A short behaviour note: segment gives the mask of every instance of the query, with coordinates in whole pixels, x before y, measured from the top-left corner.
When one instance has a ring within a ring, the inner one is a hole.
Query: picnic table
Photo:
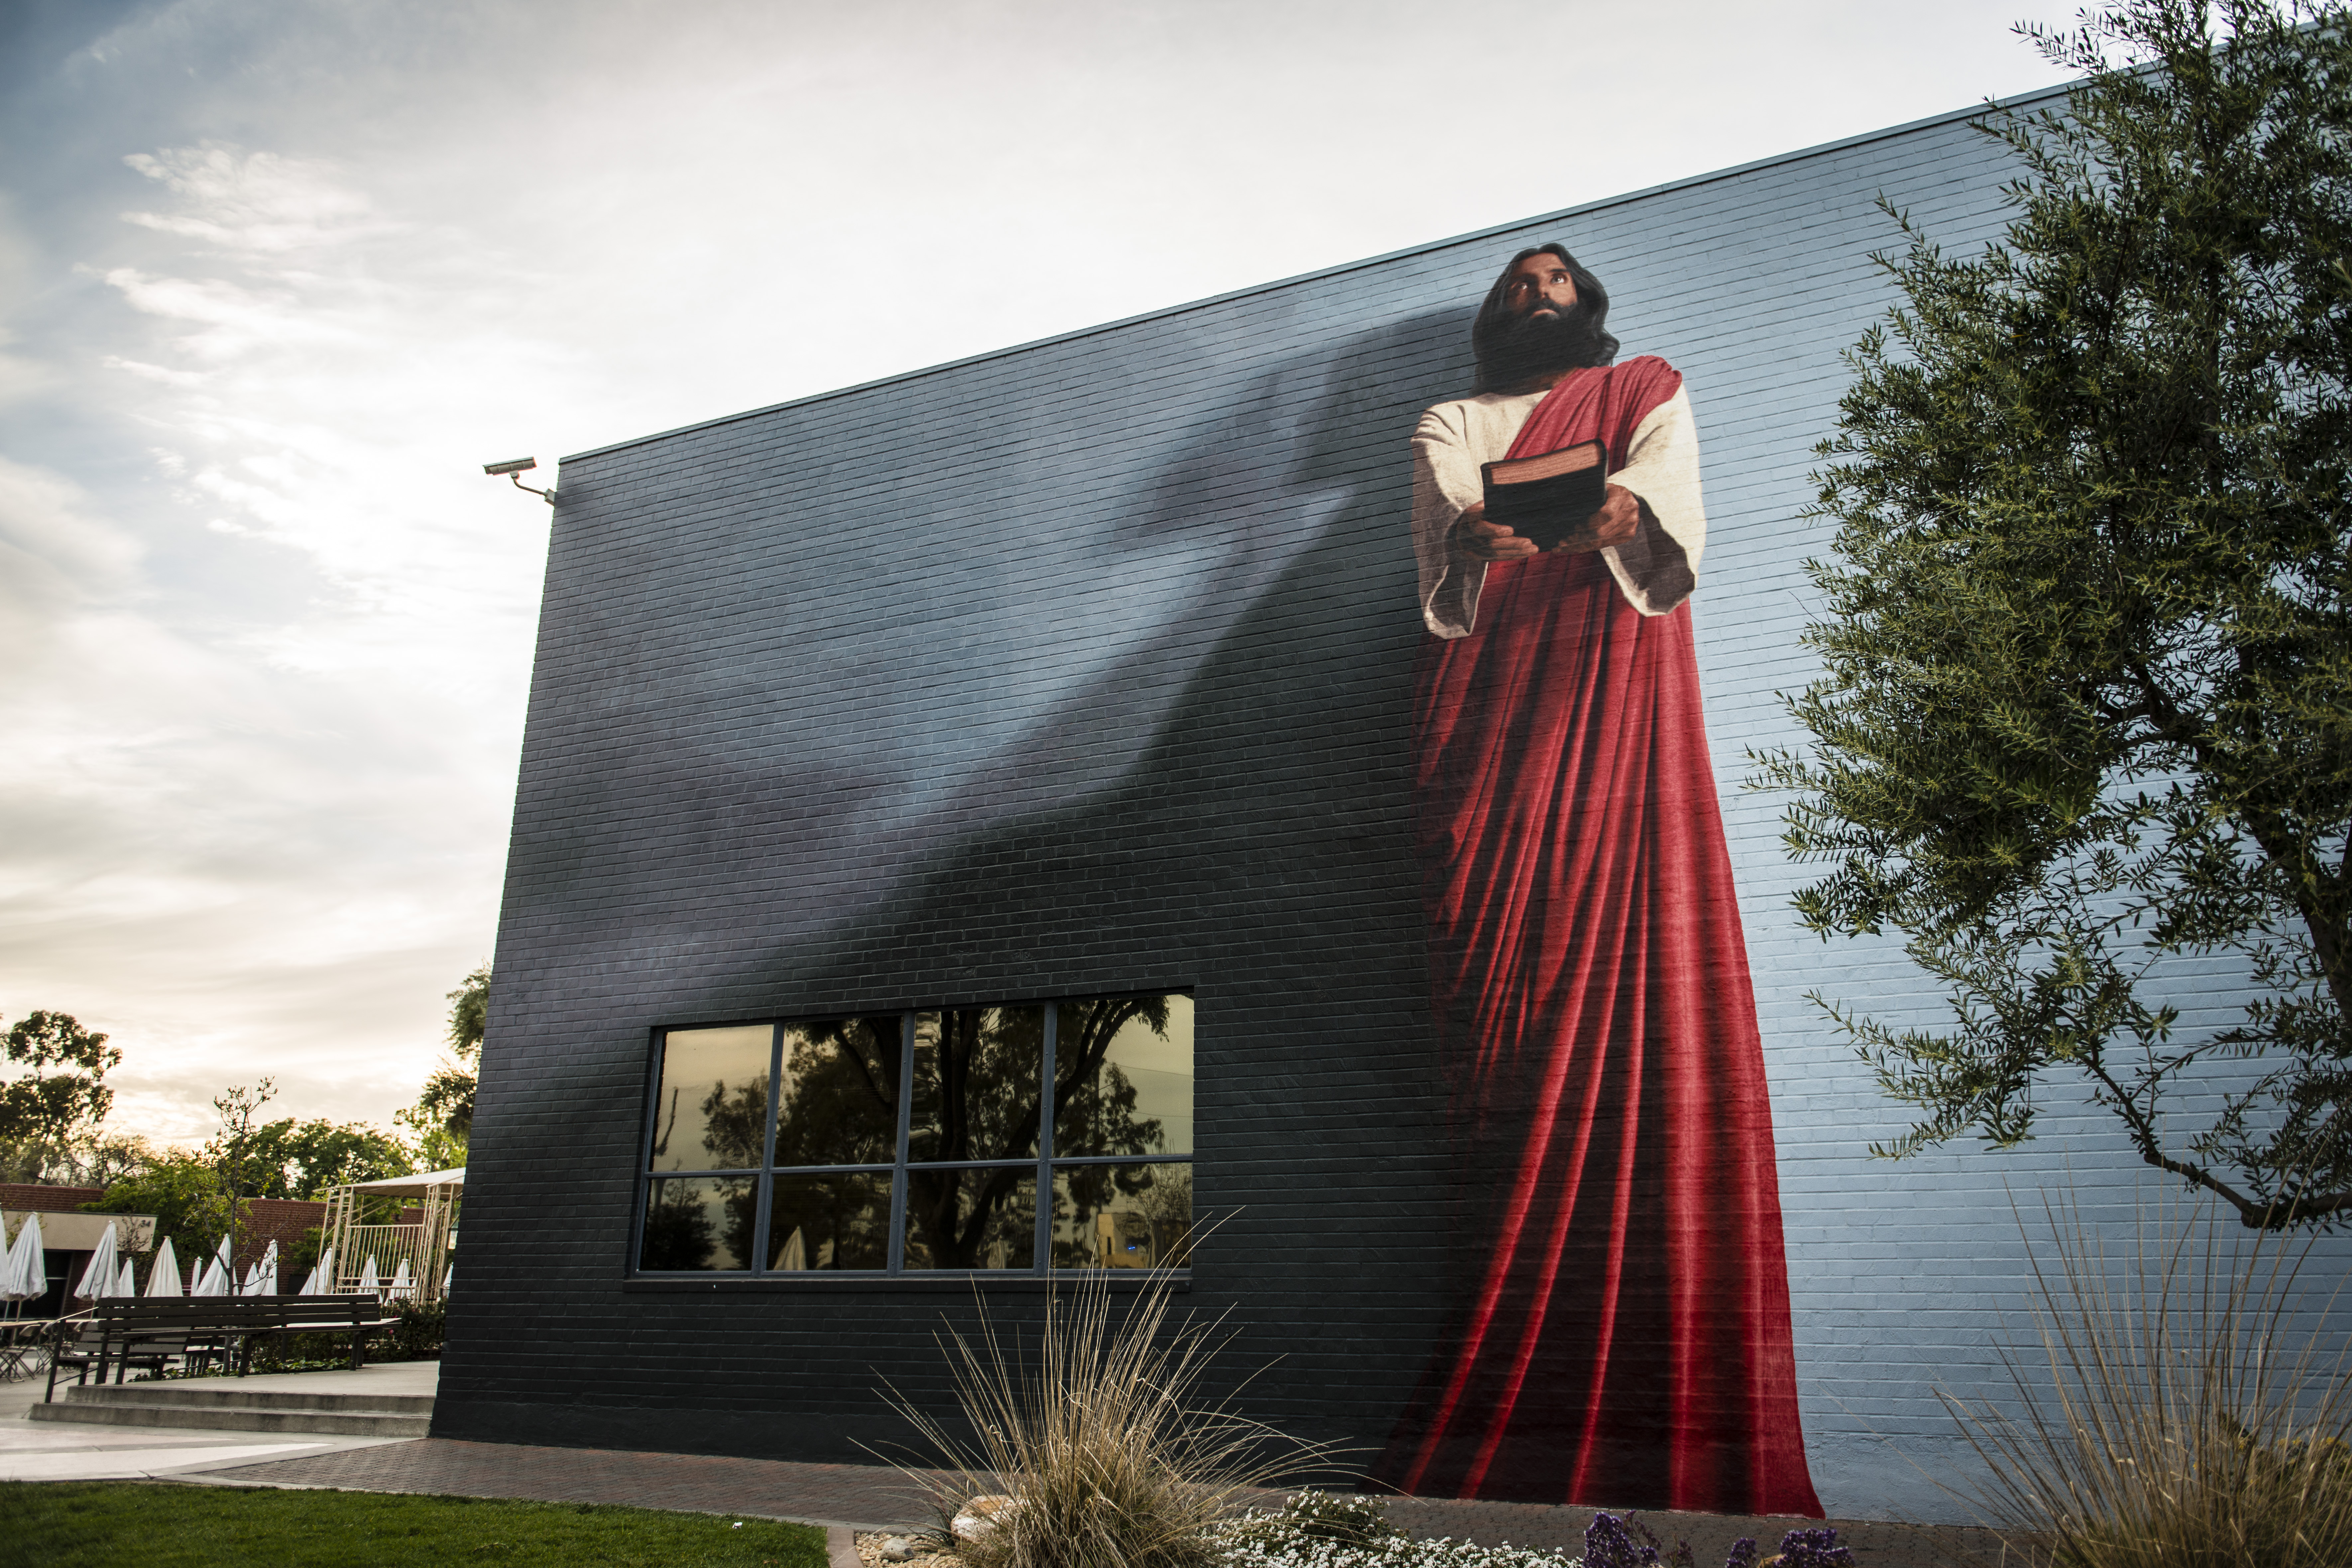
[[[51,1358],[47,1398],[52,1401],[59,1370],[70,1366],[78,1369],[77,1382],[105,1382],[110,1369],[118,1385],[134,1365],[160,1371],[174,1359],[195,1365],[217,1357],[242,1376],[248,1373],[254,1351],[268,1339],[299,1333],[320,1333],[347,1337],[352,1368],[362,1367],[366,1340],[393,1328],[397,1321],[384,1316],[381,1299],[373,1292],[320,1296],[285,1295],[226,1298],[100,1299],[91,1314],[75,1325],[60,1323]]]

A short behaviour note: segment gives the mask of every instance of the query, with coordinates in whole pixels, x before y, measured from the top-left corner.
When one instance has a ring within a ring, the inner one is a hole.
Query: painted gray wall
[[[1467,390],[1469,311],[1502,261],[1521,246],[1561,239],[1608,284],[1625,354],[1660,353],[1685,372],[1704,439],[1710,539],[1694,611],[1714,757],[1740,891],[1773,1092],[1807,1447],[1832,1516],[1954,1518],[1968,1511],[1935,1486],[1972,1468],[1932,1392],[1996,1389],[1998,1325],[2019,1310],[2029,1256],[2010,1206],[2062,1188],[2086,1195],[2095,1225],[2127,1244],[2135,1204],[2158,1193],[2099,1119],[2061,1103],[2030,1153],[1952,1150],[1894,1166],[1865,1154],[1904,1124],[1802,994],[1814,988],[1893,1016],[1936,1016],[1922,982],[1886,945],[1823,945],[1796,925],[1775,800],[1742,791],[1748,749],[1796,742],[1780,698],[1812,674],[1797,639],[1812,598],[1800,563],[1827,548],[1806,476],[1847,379],[1838,358],[1888,303],[1867,253],[1893,242],[1881,192],[1958,249],[1999,227],[2000,151],[1951,117],[932,371],[582,455],[563,465],[504,910],[438,1432],[447,1435],[846,1460],[898,1434],[872,1391],[885,1375],[923,1400],[940,1395],[936,1327],[969,1318],[968,1286],[661,1285],[625,1280],[649,1029],[661,1025],[1187,984],[1200,998],[1200,1202],[1229,1218],[1196,1268],[1188,1304],[1232,1312],[1241,1364],[1280,1357],[1249,1394],[1253,1409],[1307,1435],[1377,1447],[1422,1367],[1444,1306],[1445,1145],[1428,1025],[1403,769],[1414,611],[1404,442],[1419,407]],[[2181,978],[2208,1011],[2234,997],[2225,975]],[[1013,1289],[991,1299],[1015,1322],[1037,1301]]]

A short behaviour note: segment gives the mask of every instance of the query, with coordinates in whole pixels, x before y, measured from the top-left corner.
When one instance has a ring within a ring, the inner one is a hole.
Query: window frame
[[[628,1231],[626,1279],[632,1282],[709,1288],[730,1283],[864,1285],[944,1281],[1011,1283],[1080,1274],[1130,1279],[1189,1277],[1190,1263],[1145,1269],[1057,1268],[1052,1263],[1053,1180],[1055,1171],[1085,1166],[1163,1166],[1193,1168],[1198,1150],[1181,1155],[1055,1155],[1054,1145],[1060,1104],[1041,1106],[1036,1155],[1014,1159],[910,1160],[917,1021],[921,1015],[982,1008],[1042,1008],[1041,1096],[1052,1096],[1056,1083],[1056,1041],[1061,1007],[1067,1002],[1194,994],[1189,986],[1066,995],[1038,999],[934,1003],[873,1010],[849,1009],[753,1019],[656,1025],[649,1030],[634,1206]],[[785,1030],[796,1024],[894,1015],[899,1025],[899,1063],[892,1163],[781,1166],[775,1164]],[[755,1029],[764,1026],[771,1031],[761,1166],[656,1171],[653,1154],[667,1040],[671,1034],[719,1029]],[[1032,1264],[1025,1268],[984,1269],[908,1268],[904,1262],[909,1171],[1020,1169],[1033,1173],[1035,1190]],[[779,1270],[767,1266],[774,1182],[778,1176],[843,1176],[856,1174],[887,1176],[890,1195],[885,1266],[880,1269]],[[747,1267],[730,1270],[653,1270],[643,1267],[644,1233],[655,1182],[744,1178],[756,1183],[751,1255]],[[1197,1034],[1192,1078],[1197,1118]]]

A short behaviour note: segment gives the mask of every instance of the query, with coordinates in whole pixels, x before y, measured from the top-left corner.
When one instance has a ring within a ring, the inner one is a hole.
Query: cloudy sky
[[[115,1130],[200,1138],[220,1088],[274,1074],[283,1113],[384,1121],[436,1061],[446,991],[491,950],[546,533],[546,507],[480,475],[485,460],[565,453],[1356,259],[2045,86],[2058,78],[2007,26],[2072,12],[2033,0],[1531,6],[1519,0],[1168,0],[706,3],[669,0],[11,0],[0,8],[0,1011],[69,1010],[124,1048]]]

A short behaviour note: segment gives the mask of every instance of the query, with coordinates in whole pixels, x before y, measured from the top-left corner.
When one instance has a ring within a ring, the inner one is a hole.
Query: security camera
[[[522,485],[519,476],[520,473],[530,471],[536,467],[535,458],[525,457],[520,459],[509,460],[484,465],[484,472],[490,476],[507,476],[517,488],[540,497],[551,506],[555,504],[556,493],[552,488],[542,490]]]

